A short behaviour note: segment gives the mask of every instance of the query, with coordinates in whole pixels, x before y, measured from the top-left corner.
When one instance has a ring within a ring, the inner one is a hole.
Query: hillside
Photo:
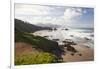
[[[58,43],[54,41],[49,40],[43,37],[33,35],[33,34],[30,33],[33,32],[40,30],[45,30],[43,29],[48,30],[50,30],[50,28],[46,27],[42,27],[36,26],[20,20],[16,19],[15,20],[15,65],[19,65],[23,64],[21,65],[30,64],[35,64],[50,63],[55,63],[59,61],[60,58],[61,60],[61,56],[60,56],[62,53],[62,51],[58,45]],[[59,54],[56,53],[59,52]]]
[[[15,42],[25,42],[33,45],[33,48],[38,48],[44,50],[42,51],[51,52],[53,50],[60,49],[57,42],[52,41],[47,39],[43,37],[37,36],[32,35],[32,34],[20,32],[16,32],[15,37]]]
[[[23,20],[15,19],[15,31],[18,30],[16,31],[25,32],[30,32],[28,33],[33,32],[40,30],[51,30],[51,28],[47,27],[42,27],[31,24],[27,22],[21,21]]]

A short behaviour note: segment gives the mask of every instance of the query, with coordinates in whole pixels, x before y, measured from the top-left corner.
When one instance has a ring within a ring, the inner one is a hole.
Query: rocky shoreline
[[[81,61],[93,61],[94,59],[94,52],[93,48],[91,48],[88,46],[82,46],[78,44],[71,40],[67,39],[65,41],[61,41],[65,44],[59,45],[60,47],[63,51],[62,55],[61,53],[62,61],[64,62],[68,62]],[[57,50],[56,53],[59,53]],[[59,39],[55,40],[58,41],[58,40]]]

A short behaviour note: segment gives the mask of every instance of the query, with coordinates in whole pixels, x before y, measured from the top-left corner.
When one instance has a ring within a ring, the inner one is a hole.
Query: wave
[[[87,45],[91,47],[93,47],[94,46],[94,33],[92,29],[91,30],[88,29],[88,30],[87,29],[69,29],[69,30],[63,30],[64,29],[58,28],[57,30],[52,30],[52,31],[49,31],[49,30],[41,30],[41,31],[37,31],[38,32],[32,33],[36,35],[38,35],[44,37],[44,36],[48,36],[46,37],[47,39],[53,40],[53,39],[59,39],[59,42],[66,40],[66,39],[70,39],[78,44],[86,45],[87,46]],[[85,30],[83,31],[83,30]],[[85,32],[84,32],[85,31]],[[91,31],[91,32],[90,32]]]

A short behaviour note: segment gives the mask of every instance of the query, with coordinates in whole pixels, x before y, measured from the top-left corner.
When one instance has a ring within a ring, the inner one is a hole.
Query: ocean
[[[78,44],[78,45],[91,47],[92,49],[94,46],[94,29],[92,28],[71,28],[67,30],[66,30],[63,28],[57,28],[57,30],[45,30],[37,31],[34,33],[32,34],[44,37],[50,40],[56,39],[59,41],[56,41],[60,44],[64,44],[61,42],[64,41],[67,39],[71,40]]]

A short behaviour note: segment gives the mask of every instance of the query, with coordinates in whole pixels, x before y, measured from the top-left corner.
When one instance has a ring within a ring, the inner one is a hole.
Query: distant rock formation
[[[67,28],[63,29],[61,30],[70,30]]]
[[[65,30],[70,30],[66,28]]]
[[[55,27],[54,30],[57,30]]]

